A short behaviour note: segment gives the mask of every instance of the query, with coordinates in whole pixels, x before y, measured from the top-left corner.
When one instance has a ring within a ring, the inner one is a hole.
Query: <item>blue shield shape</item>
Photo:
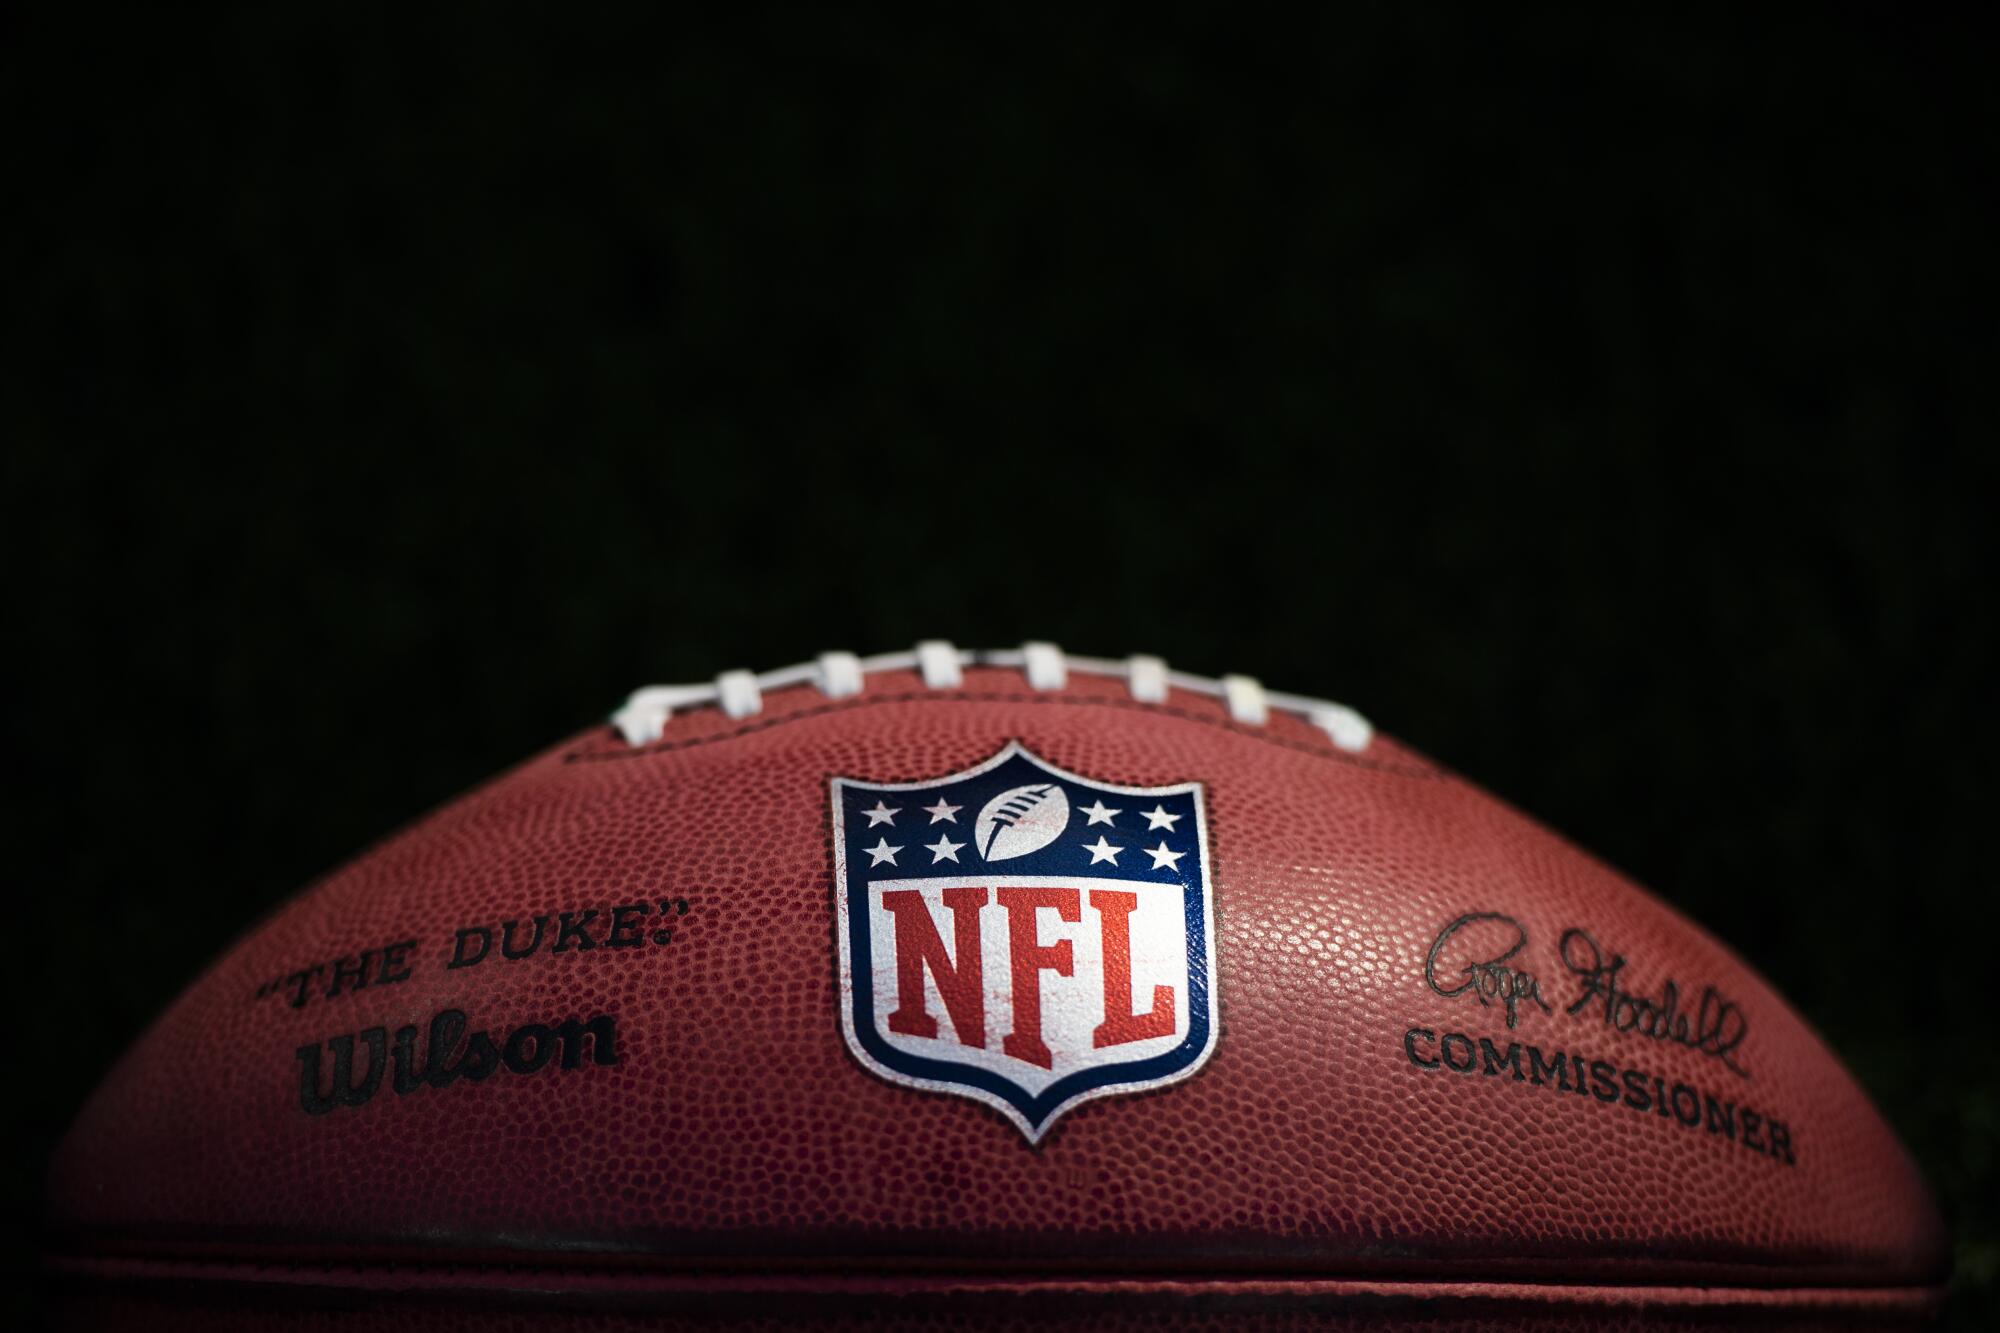
[[[1162,1087],[1192,1075],[1208,1059],[1217,1035],[1212,893],[1201,784],[1148,787],[1117,786],[1067,772],[1012,743],[974,768],[922,782],[881,784],[836,777],[831,787],[843,1031],[856,1059],[880,1077],[909,1087],[970,1097],[997,1109],[1036,1143],[1064,1111],[1095,1097]]]

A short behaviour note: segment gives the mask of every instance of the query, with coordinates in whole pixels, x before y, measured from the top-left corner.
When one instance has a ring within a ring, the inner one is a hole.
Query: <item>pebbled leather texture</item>
[[[61,1263],[94,1278],[169,1263],[241,1288],[323,1272],[380,1293],[437,1269],[494,1297],[682,1275],[938,1274],[1332,1284],[1532,1284],[1541,1314],[1566,1291],[1738,1289],[1820,1311],[1918,1303],[1946,1268],[1942,1223],[1912,1163],[1861,1091],[1800,1017],[1728,949],[1588,855],[1389,738],[1349,755],[1294,716],[1241,725],[1217,701],[1175,690],[1163,705],[1135,703],[1119,681],[1074,673],[1061,690],[1036,691],[1015,671],[975,667],[957,690],[926,690],[914,672],[870,674],[861,695],[831,701],[809,686],[773,691],[749,719],[693,710],[641,748],[595,730],[532,759],[369,850],[255,927],[168,1009],[86,1104],[50,1169],[50,1211]],[[968,768],[1015,740],[1064,770],[1124,785],[1203,784],[1211,856],[1219,1035],[1209,1062],[1184,1082],[1077,1106],[1038,1145],[974,1100],[895,1085],[864,1070],[843,1043],[835,950],[829,781],[914,782]],[[343,1035],[428,1025],[451,1009],[498,1042],[523,1025],[615,1017],[617,1059],[414,1088],[308,1115],[296,1052]],[[1558,947],[1572,928],[1624,962],[1617,993],[1661,1002],[1670,981],[1687,1020],[1708,988],[1744,1023],[1741,1042],[1721,1052],[1618,1028]],[[1446,942],[1444,981],[1461,983],[1520,931],[1510,976],[1532,971],[1545,1005],[1446,993],[1426,979],[1426,959],[1447,924],[1472,912],[1501,915]],[[1762,1136],[1628,1101],[1623,1073],[1749,1108],[1765,1120]],[[537,914],[552,918],[539,951],[449,968],[459,929],[515,921],[519,945]],[[1612,1072],[1572,1087],[1530,1079],[1528,1047]],[[327,977],[286,979],[375,949],[370,983],[327,997]],[[934,1293],[960,1321],[1013,1319],[1012,1306]],[[604,942],[612,907],[647,903],[637,943]],[[598,943],[553,949],[562,912]],[[1191,1296],[1167,1307],[1212,1323],[1215,1309]]]

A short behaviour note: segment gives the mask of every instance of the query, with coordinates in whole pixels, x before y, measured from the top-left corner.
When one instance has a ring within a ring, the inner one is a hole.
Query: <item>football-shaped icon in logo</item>
[[[996,796],[983,807],[975,824],[975,842],[983,859],[992,862],[1028,855],[1048,845],[1061,835],[1070,818],[1069,798],[1061,787],[1048,782],[1015,787]]]

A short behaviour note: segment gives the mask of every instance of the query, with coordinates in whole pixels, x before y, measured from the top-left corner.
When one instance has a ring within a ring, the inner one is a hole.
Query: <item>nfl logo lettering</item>
[[[1147,788],[1105,784],[1055,767],[1015,743],[973,769],[918,783],[874,784],[836,777],[831,786],[844,1036],[860,1063],[890,1082],[974,1098],[1003,1113],[1035,1143],[1066,1110],[1095,1097],[1162,1087],[1191,1075],[1207,1060],[1216,1039],[1212,905],[1202,791],[1199,783]]]

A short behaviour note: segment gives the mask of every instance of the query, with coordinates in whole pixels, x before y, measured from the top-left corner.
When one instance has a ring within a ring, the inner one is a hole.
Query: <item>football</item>
[[[89,1320],[269,1327],[337,1306],[352,1327],[477,1326],[502,1311],[605,1328],[740,1319],[849,1325],[1289,1326],[1398,1317],[1555,1327],[1918,1320],[1935,1308],[1947,1266],[1944,1228],[1911,1158],[1834,1054],[1756,971],[1661,900],[1340,705],[1168,670],[1157,658],[1079,659],[1045,644],[978,654],[934,644],[637,692],[608,724],[567,739],[379,843],[248,930],[161,1015],[84,1105],[49,1170],[50,1270]]]

